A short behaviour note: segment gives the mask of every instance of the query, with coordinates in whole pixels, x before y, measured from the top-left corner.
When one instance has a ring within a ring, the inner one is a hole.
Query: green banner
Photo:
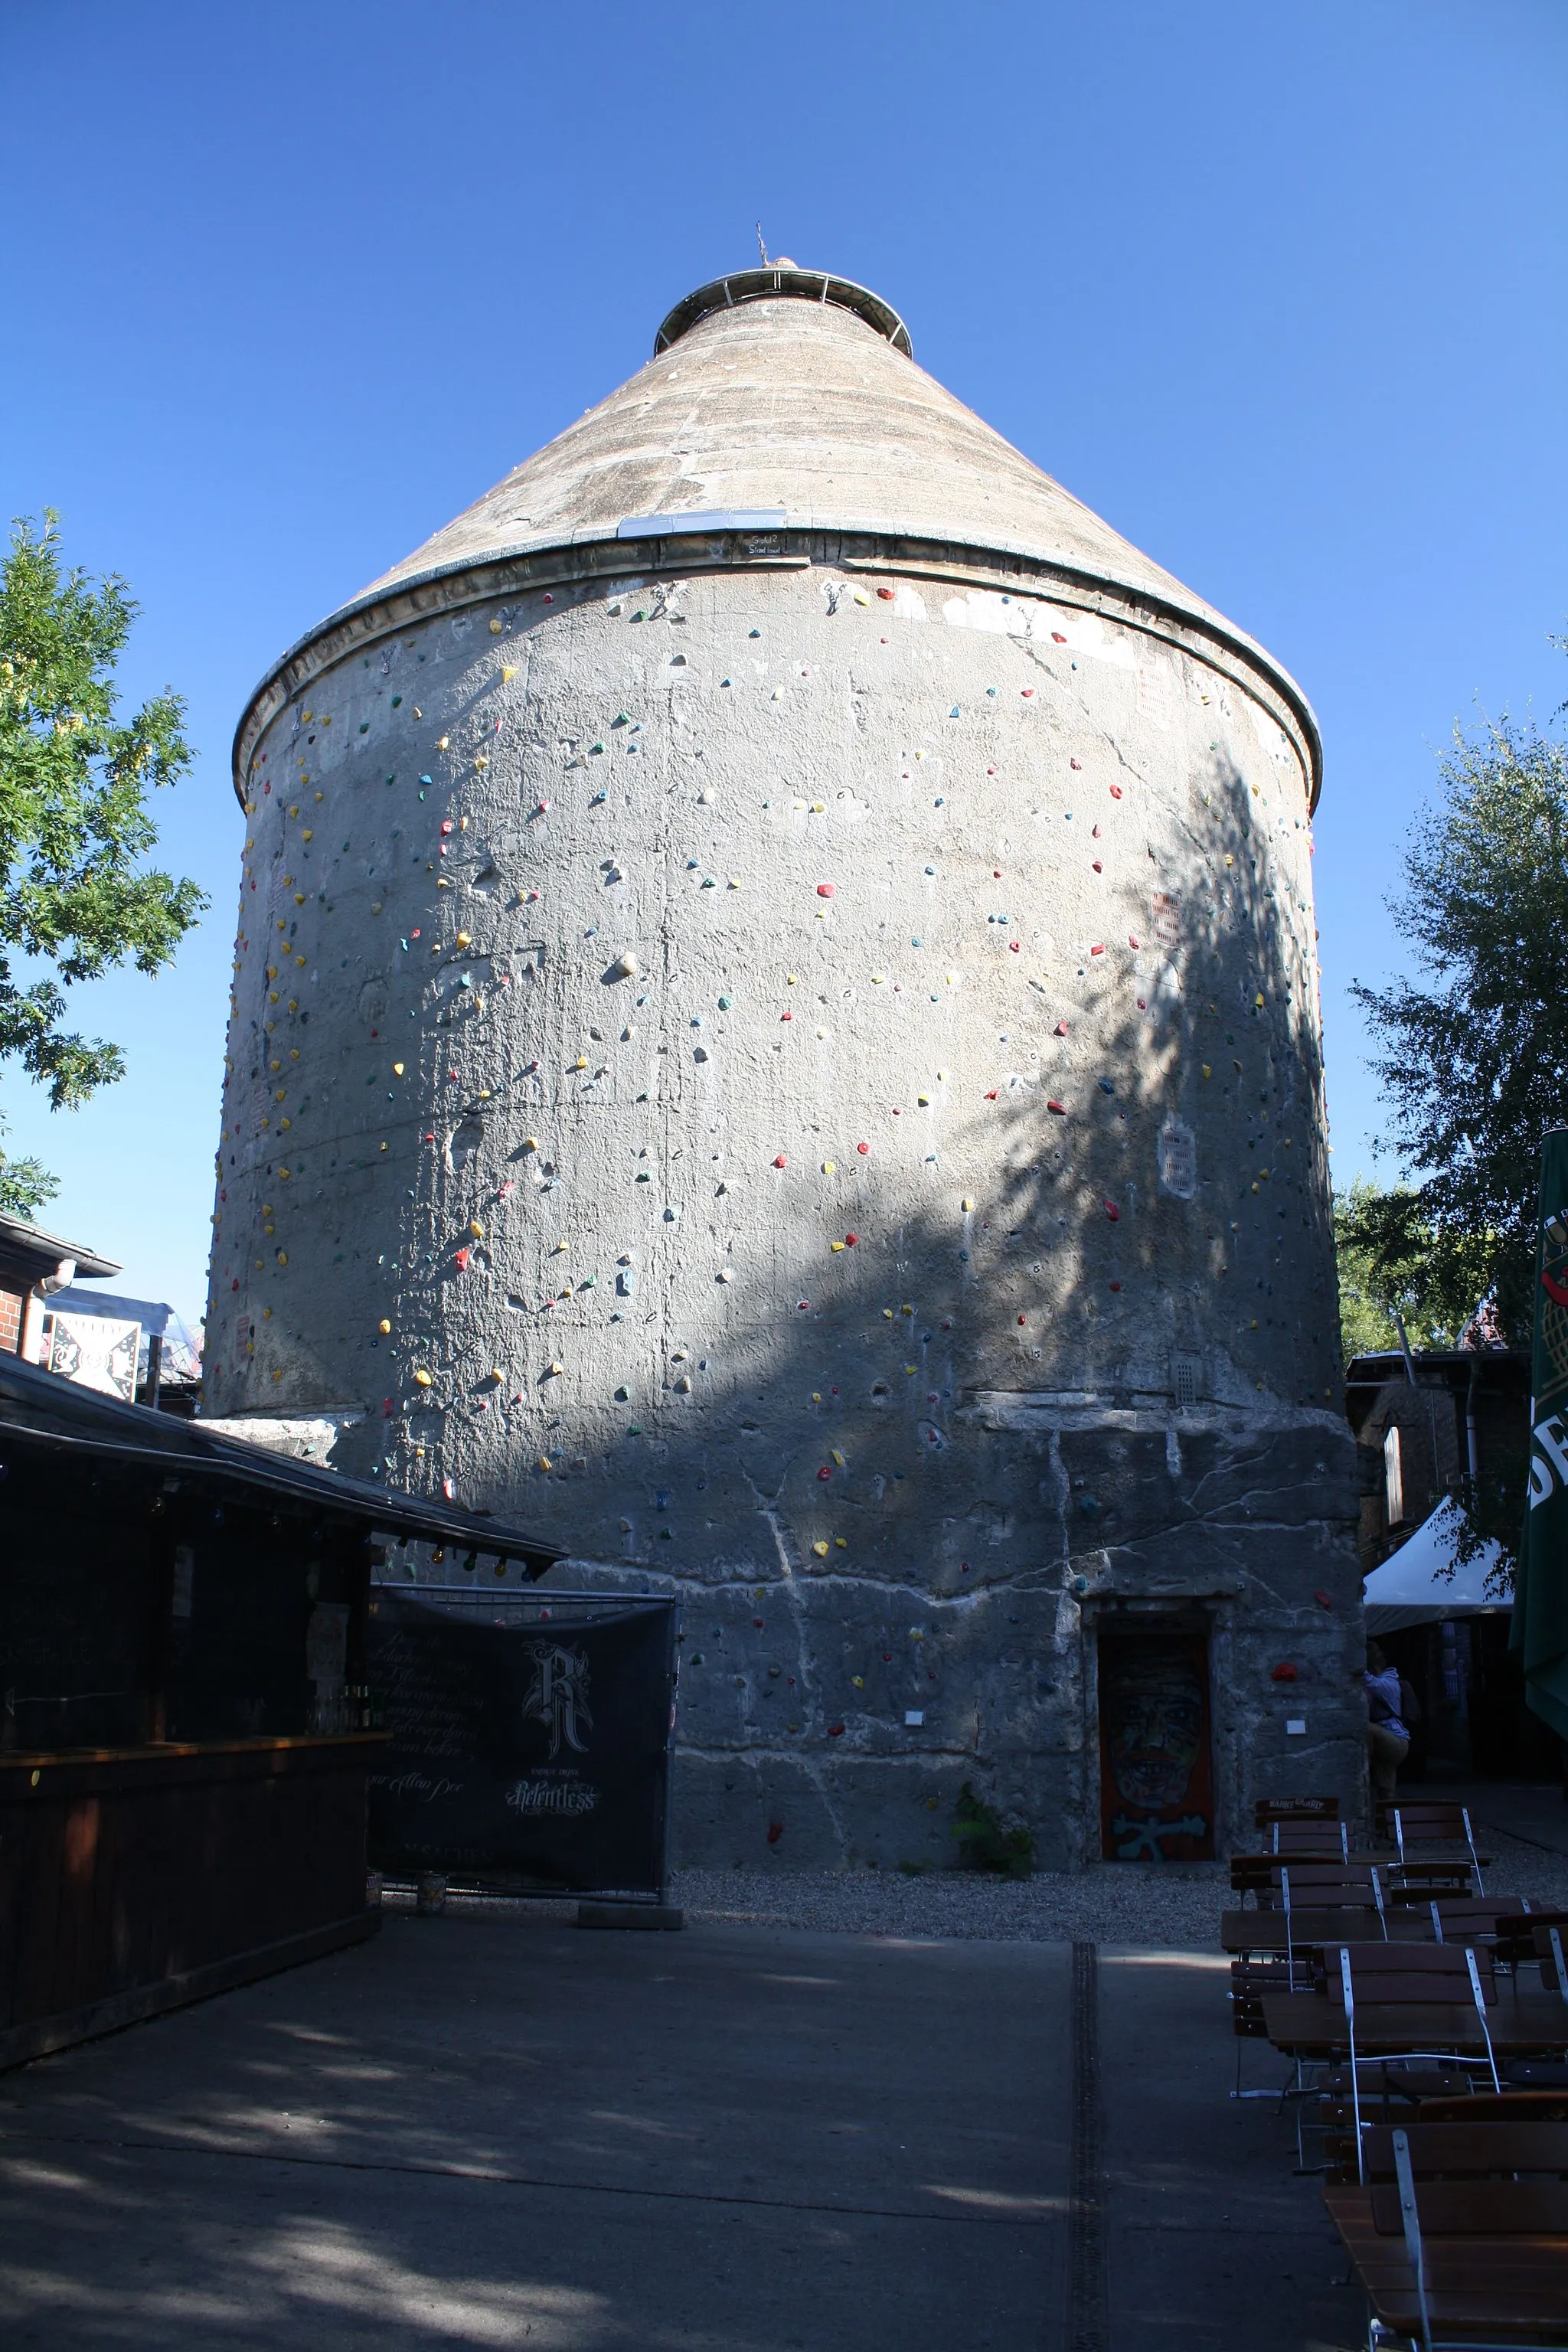
[[[1522,1654],[1528,1705],[1563,1738],[1568,1739],[1568,1136],[1559,1129],[1543,1139],[1533,1307],[1531,1433],[1529,1494],[1510,1631],[1510,1646]]]

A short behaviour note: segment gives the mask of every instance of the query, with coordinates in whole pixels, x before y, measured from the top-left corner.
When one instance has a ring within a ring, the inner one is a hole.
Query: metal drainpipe
[[[1409,1384],[1414,1387],[1417,1384],[1412,1354],[1400,1311],[1394,1306],[1391,1310],[1395,1323]]]
[[[1466,1427],[1468,1471],[1473,1496],[1479,1479],[1479,1454],[1477,1423],[1475,1405],[1479,1368],[1479,1356],[1473,1356],[1469,1370],[1466,1398],[1465,1423]]]

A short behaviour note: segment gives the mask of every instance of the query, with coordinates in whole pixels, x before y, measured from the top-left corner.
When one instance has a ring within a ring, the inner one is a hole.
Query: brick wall
[[[19,1345],[23,1300],[21,1296],[0,1288],[0,1352],[17,1353]]]

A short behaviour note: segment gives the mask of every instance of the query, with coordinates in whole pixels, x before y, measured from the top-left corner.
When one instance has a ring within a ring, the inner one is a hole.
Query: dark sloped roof
[[[503,1521],[438,1501],[413,1496],[203,1429],[202,1425],[88,1390],[14,1357],[0,1355],[0,1460],[7,1442],[55,1448],[62,1456],[85,1455],[165,1466],[169,1475],[240,1488],[403,1537],[446,1542],[519,1561],[536,1578],[563,1555],[561,1549]]]
[[[82,1245],[45,1231],[30,1221],[0,1211],[0,1277],[13,1275],[23,1278],[29,1286],[68,1260],[74,1262],[77,1277],[94,1279],[109,1277],[121,1271],[119,1264],[102,1257]]]

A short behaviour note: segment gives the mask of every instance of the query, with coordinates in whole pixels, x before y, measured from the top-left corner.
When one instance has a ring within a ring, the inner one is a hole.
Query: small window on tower
[[[1387,1525],[1392,1528],[1402,1524],[1405,1517],[1401,1440],[1401,1432],[1397,1426],[1392,1426],[1384,1433],[1384,1447],[1386,1511]]]

